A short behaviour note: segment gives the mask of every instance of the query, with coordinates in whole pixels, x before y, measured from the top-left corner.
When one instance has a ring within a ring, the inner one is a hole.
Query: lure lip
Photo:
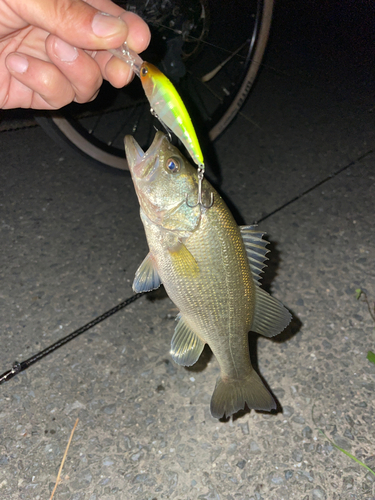
[[[123,61],[130,66],[134,73],[140,78],[140,70],[143,63],[143,59],[134,51],[129,48],[126,41],[119,47],[114,49],[108,49],[109,52]]]

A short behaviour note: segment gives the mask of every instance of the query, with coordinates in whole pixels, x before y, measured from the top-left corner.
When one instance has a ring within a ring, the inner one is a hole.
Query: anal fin
[[[195,333],[185,321],[183,317],[179,315],[177,318],[178,322],[171,342],[171,348],[170,352],[173,359],[177,364],[184,366],[191,366],[197,362],[203,350],[205,344]]]
[[[147,292],[156,289],[161,285],[161,281],[158,273],[156,269],[150,253],[149,253],[143,261],[136,272],[135,277],[133,283],[133,288],[134,292],[138,293],[143,292]]]

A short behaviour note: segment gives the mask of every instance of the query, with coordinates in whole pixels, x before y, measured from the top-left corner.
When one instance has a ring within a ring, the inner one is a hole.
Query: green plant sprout
[[[357,463],[362,466],[375,476],[375,471],[373,470],[364,463],[349,452],[345,450],[337,445],[331,440],[325,434],[322,429],[318,429],[329,442],[330,444],[340,451],[353,460]]]
[[[314,418],[314,414],[315,402],[312,407],[311,413],[311,417],[314,424],[317,429],[327,440],[331,445],[344,454],[360,465],[366,469],[372,474],[375,476],[375,471],[369,467],[364,463],[349,452],[346,450],[340,447],[327,437],[323,430],[317,426],[317,425]]]
[[[375,364],[375,355],[372,351],[368,351],[367,356],[367,358],[370,362]]]
[[[375,471],[373,470],[360,460],[346,450],[340,447],[327,437],[323,430],[318,427],[315,422],[313,413],[315,404],[315,402],[312,408],[312,420],[319,431],[331,445],[344,454],[366,469],[375,476]],[[364,302],[366,303],[371,317],[375,323],[375,302],[372,308],[366,293],[362,289],[358,288],[355,292],[356,299],[358,300],[362,297]],[[368,361],[375,364],[375,355],[372,351],[368,351],[367,356]]]
[[[359,288],[355,290],[355,295],[357,300],[359,300],[363,296],[363,300],[367,305],[370,315],[374,322],[375,322],[375,302],[372,309],[366,293],[360,288]],[[367,356],[367,358],[370,362],[375,364],[375,355],[372,351],[368,351]]]

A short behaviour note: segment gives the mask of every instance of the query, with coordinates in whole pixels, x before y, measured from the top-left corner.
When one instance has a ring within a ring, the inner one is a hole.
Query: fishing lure
[[[187,110],[180,96],[171,81],[155,66],[145,61],[136,53],[128,48],[126,41],[122,46],[116,49],[109,50],[112,54],[129,64],[134,72],[140,79],[146,96],[150,104],[151,111],[167,129],[170,129],[181,141],[198,167],[198,199],[196,205],[190,205],[188,199],[186,201],[191,208],[199,204],[205,208],[210,208],[214,202],[212,193],[209,205],[204,205],[202,197],[202,186],[205,168],[203,155],[200,146],[195,130]]]
[[[155,66],[147,62],[143,62],[140,71],[140,78],[145,93],[150,103],[153,112],[159,120],[169,128],[182,142],[198,167],[204,168],[204,164],[203,155],[191,120],[187,110],[182,100],[177,91],[169,79]]]

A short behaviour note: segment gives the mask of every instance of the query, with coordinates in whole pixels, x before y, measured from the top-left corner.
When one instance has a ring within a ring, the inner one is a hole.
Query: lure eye
[[[141,70],[141,76],[146,76],[148,73],[148,69],[146,67],[142,67]]]
[[[170,158],[168,159],[166,164],[169,171],[173,173],[175,173],[179,171],[180,169],[180,161],[179,159],[175,157],[176,158]]]

